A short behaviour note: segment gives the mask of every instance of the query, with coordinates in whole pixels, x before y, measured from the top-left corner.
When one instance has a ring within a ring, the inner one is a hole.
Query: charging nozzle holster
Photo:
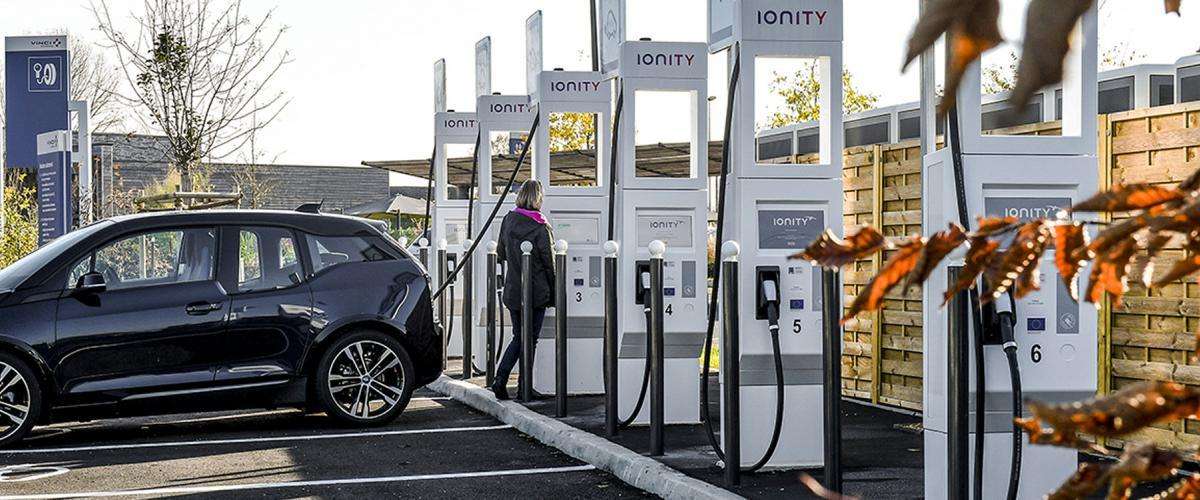
[[[780,276],[780,268],[776,266],[758,266],[755,275],[756,290],[755,297],[755,319],[767,321],[772,334],[778,334],[779,328],[780,294],[779,290]]]

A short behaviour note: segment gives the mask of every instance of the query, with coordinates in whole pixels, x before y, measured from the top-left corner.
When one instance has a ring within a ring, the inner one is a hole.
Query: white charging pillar
[[[707,114],[707,56],[704,43],[660,42],[644,40],[620,42],[617,75],[624,105],[617,143],[617,166],[616,237],[623,249],[618,262],[619,326],[619,414],[624,418],[632,412],[639,395],[647,353],[646,344],[647,332],[643,301],[640,292],[642,271],[649,272],[649,242],[659,240],[666,244],[664,259],[665,400],[665,423],[699,423],[699,358],[706,326],[706,311],[708,127]],[[674,159],[636,159],[636,126],[641,97],[650,93],[672,92],[686,94],[691,111],[683,116],[661,116],[661,127],[676,127],[690,131],[687,152],[676,152]],[[649,423],[648,405],[639,414],[634,423]],[[681,162],[687,165],[682,171],[667,170]]]
[[[539,336],[534,375],[534,389],[545,394],[555,393],[555,316],[565,306],[567,311],[568,361],[568,392],[572,394],[603,394],[603,335],[604,331],[603,248],[608,218],[608,167],[611,140],[611,83],[595,71],[543,71],[541,67],[540,11],[527,21],[529,76],[532,85],[530,99],[540,118],[540,126],[534,135],[531,151],[534,169],[545,190],[543,210],[552,226],[555,238],[567,241],[567,303],[550,310]],[[557,151],[550,131],[561,121],[568,131],[578,131],[568,118],[582,119],[582,115],[590,116],[595,140],[581,151],[573,148]]]
[[[732,124],[730,173],[726,190],[724,239],[742,245],[740,283],[721,282],[720,286],[738,286],[744,309],[740,314],[740,383],[741,466],[748,466],[758,461],[768,447],[773,434],[776,400],[775,358],[763,298],[762,282],[775,280],[779,295],[780,346],[785,399],[783,426],[778,447],[767,466],[773,468],[817,467],[823,465],[823,403],[821,271],[810,263],[787,259],[829,229],[839,235],[843,233],[842,135],[842,70],[843,6],[841,0],[709,0],[710,51],[729,50],[730,70],[735,57],[741,58]],[[820,86],[820,154],[814,163],[759,161],[755,144],[756,110],[766,105],[758,100],[769,83],[761,68],[770,67],[766,60],[807,59],[815,64]]]
[[[1100,165],[1097,156],[1097,13],[1094,5],[1071,37],[1074,49],[1065,60],[1062,136],[1006,136],[981,133],[981,70],[978,62],[969,67],[956,96],[960,122],[964,195],[972,229],[978,216],[1014,216],[1024,221],[1034,218],[1055,218],[1058,212],[1098,191]],[[1024,398],[1052,402],[1083,400],[1095,394],[1097,381],[1097,309],[1092,305],[1075,302],[1056,273],[1052,247],[1040,261],[1042,289],[1016,301],[1016,341]],[[925,493],[931,498],[945,498],[947,489],[948,397],[947,317],[941,301],[947,288],[947,266],[963,266],[963,250],[959,250],[935,270],[923,289],[923,324]],[[1012,441],[1012,398],[1007,361],[1000,345],[985,345],[985,429],[984,498],[1001,498],[1007,490]],[[935,86],[932,81],[931,56],[923,59],[923,142],[926,152],[922,165],[923,233],[928,236],[959,220],[952,148],[936,149],[933,113]],[[1077,452],[1068,448],[1023,445],[1019,498],[1041,497],[1077,469]],[[975,421],[974,362],[972,358],[968,384],[971,431]],[[978,436],[970,435],[972,449]]]

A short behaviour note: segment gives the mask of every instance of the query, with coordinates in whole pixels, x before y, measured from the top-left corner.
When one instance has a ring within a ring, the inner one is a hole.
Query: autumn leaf
[[[1183,259],[1178,261],[1162,276],[1153,282],[1152,287],[1160,287],[1171,283],[1192,274],[1200,269],[1200,240],[1190,238],[1185,246],[1189,255]]]
[[[1130,241],[1137,232],[1146,228],[1150,219],[1144,215],[1140,215],[1123,220],[1109,226],[1098,234],[1085,249],[1079,247],[1072,253],[1072,258],[1079,260],[1088,260],[1098,255],[1104,255],[1117,245]]]
[[[1145,209],[1166,203],[1181,200],[1187,195],[1179,189],[1148,184],[1115,185],[1111,190],[1097,194],[1073,206],[1071,211],[1078,212],[1122,212]]]
[[[1147,443],[1128,446],[1116,464],[1109,468],[1107,473],[1110,484],[1108,499],[1129,499],[1133,488],[1138,483],[1148,481],[1156,481],[1171,476],[1175,469],[1183,465],[1183,459],[1178,453],[1168,450],[1161,450],[1152,444]]]
[[[931,0],[918,21],[909,40],[904,66],[906,67],[945,34],[950,47],[950,58],[945,78],[945,89],[942,100],[938,107],[939,116],[954,105],[957,88],[966,69],[971,63],[979,59],[983,53],[999,44],[1002,40],[998,22],[1000,7],[999,0]]]
[[[965,265],[961,271],[957,280],[945,293],[943,304],[948,303],[953,296],[962,291],[970,288],[974,285],[977,278],[987,269],[992,256],[996,254],[1000,246],[999,242],[993,241],[980,237],[970,239],[970,247],[965,258]]]
[[[1165,8],[1167,13],[1174,13],[1178,15],[1180,14],[1181,0],[1164,0]]]
[[[1085,297],[1088,302],[1099,303],[1105,292],[1111,294],[1115,305],[1119,306],[1123,295],[1127,289],[1127,276],[1132,258],[1138,247],[1136,239],[1128,239],[1123,241],[1107,253],[1101,254],[1093,265],[1090,275]]]
[[[1073,475],[1047,496],[1045,500],[1075,500],[1088,497],[1102,486],[1107,476],[1110,465],[1092,462],[1081,463]]]
[[[1070,292],[1072,299],[1078,301],[1078,281],[1077,277],[1082,267],[1086,265],[1087,259],[1075,258],[1076,250],[1086,248],[1087,244],[1087,231],[1081,223],[1065,223],[1054,226],[1055,264],[1061,278]]]
[[[1173,238],[1173,233],[1161,233],[1151,237],[1145,246],[1145,253],[1137,255],[1134,265],[1134,269],[1139,271],[1137,274],[1140,278],[1142,285],[1148,288],[1152,286],[1153,282],[1152,278],[1155,268],[1154,258],[1160,253]]]
[[[823,267],[834,268],[842,267],[859,259],[864,258],[885,247],[887,242],[883,235],[871,227],[865,227],[853,235],[843,240],[828,229],[804,250],[789,257],[791,259],[805,259]]]
[[[989,237],[996,235],[1015,227],[1020,220],[1015,217],[980,217],[977,221],[977,229],[969,235],[973,238]]]
[[[1039,288],[1037,263],[1046,249],[1051,236],[1051,229],[1045,220],[1034,220],[1022,225],[1009,248],[1003,253],[998,264],[989,268],[987,282],[991,288],[982,298],[983,304],[996,299],[1013,288],[1015,284],[1019,284],[1014,291],[1014,297],[1019,298]]]
[[[894,254],[890,257],[877,274],[855,298],[841,322],[847,322],[861,312],[877,310],[881,308],[886,294],[914,270],[925,246],[923,238],[915,236],[899,246]]]
[[[1025,27],[1021,58],[1017,72],[1017,81],[1010,98],[1013,109],[1024,109],[1033,95],[1045,87],[1062,82],[1064,59],[1069,50],[1070,37],[1078,21],[1092,6],[1094,0],[1031,0],[1026,13]]]
[[[907,289],[914,285],[920,286],[926,281],[940,262],[955,249],[966,241],[967,236],[962,227],[951,222],[946,230],[936,233],[926,241],[923,251],[916,268],[909,276],[904,287]]]
[[[1082,402],[1052,404],[1030,401],[1028,405],[1034,421],[1048,427],[1058,434],[1065,434],[1079,432],[1099,437],[1121,437],[1160,422],[1193,416],[1200,408],[1200,391],[1178,383],[1149,381],[1129,385],[1113,393]]]

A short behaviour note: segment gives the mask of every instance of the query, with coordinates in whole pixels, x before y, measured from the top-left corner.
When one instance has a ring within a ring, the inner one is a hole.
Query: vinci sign
[[[66,36],[24,36],[5,38],[5,64],[6,70],[5,95],[7,166],[11,168],[32,169],[37,166],[37,136],[45,132],[69,129],[68,95],[70,86],[69,77],[69,55]]]

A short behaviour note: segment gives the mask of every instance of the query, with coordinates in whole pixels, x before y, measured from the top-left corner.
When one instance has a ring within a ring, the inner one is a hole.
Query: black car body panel
[[[22,356],[41,371],[49,395],[52,419],[63,419],[243,407],[304,405],[311,401],[309,381],[325,347],[347,331],[366,327],[392,335],[407,349],[415,368],[418,387],[438,378],[442,369],[442,337],[434,322],[428,273],[406,251],[369,222],[351,217],[293,212],[240,210],[187,212],[119,217],[84,228],[60,254],[39,256],[45,264],[0,295],[0,349]],[[73,266],[95,265],[97,250],[131,236],[156,231],[183,231],[186,248],[188,230],[199,231],[217,247],[211,276],[199,273],[194,281],[141,285],[89,294],[77,293],[70,281]],[[254,290],[239,290],[238,253],[247,228],[264,228],[291,240],[286,251],[260,244],[290,280]],[[340,263],[342,253],[315,272],[310,238],[357,238],[371,243],[376,260]]]

